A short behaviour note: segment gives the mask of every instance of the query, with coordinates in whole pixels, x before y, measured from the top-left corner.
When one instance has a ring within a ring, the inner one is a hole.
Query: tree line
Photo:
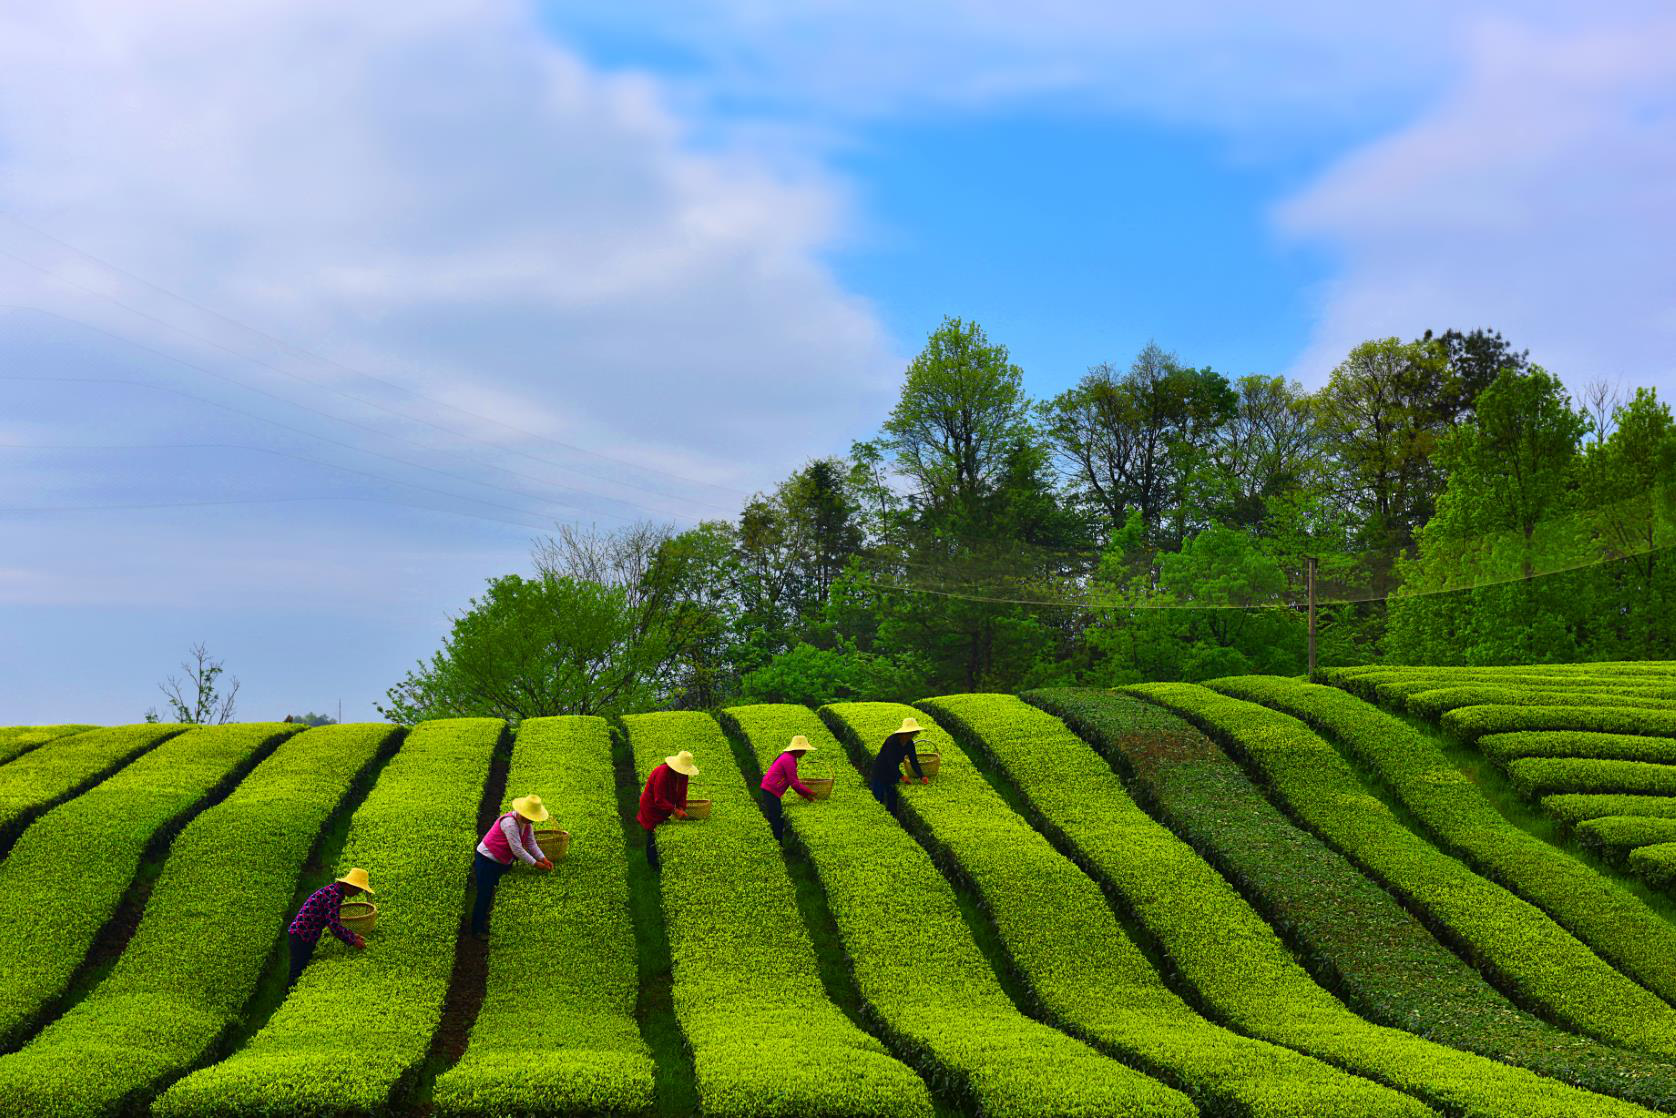
[[[534,545],[532,574],[499,575],[455,619],[442,647],[390,690],[381,711],[398,720],[469,714],[509,717],[723,706],[736,701],[822,702],[848,698],[909,699],[935,693],[1303,671],[1306,656],[1300,595],[1304,556],[1317,556],[1328,603],[1321,610],[1321,662],[1497,663],[1676,656],[1668,613],[1675,578],[1660,554],[1676,537],[1676,422],[1651,389],[1624,400],[1599,383],[1574,402],[1561,382],[1491,329],[1372,340],[1355,347],[1314,393],[1278,375],[1229,376],[1149,344],[1126,366],[1098,364],[1062,394],[1033,401],[1009,352],[974,322],[944,320],[906,370],[898,400],[873,438],[854,443],[848,456],[812,460],[728,519],[681,530],[649,523],[611,534],[565,527]]]

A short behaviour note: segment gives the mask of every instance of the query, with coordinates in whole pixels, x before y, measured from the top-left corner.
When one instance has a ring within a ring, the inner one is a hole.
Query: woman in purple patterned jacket
[[[294,985],[313,954],[323,930],[329,930],[344,943],[358,950],[366,946],[363,938],[343,925],[340,918],[342,901],[364,894],[372,894],[367,871],[356,866],[342,877],[311,894],[289,926],[290,967],[287,990]]]

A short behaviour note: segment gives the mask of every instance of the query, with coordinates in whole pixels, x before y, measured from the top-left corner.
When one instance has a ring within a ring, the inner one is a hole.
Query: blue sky
[[[438,0],[356,6],[289,0],[231,6],[77,0],[0,13],[0,724],[139,718],[189,645],[204,640],[241,680],[242,717],[331,708],[357,718],[443,635],[449,618],[490,575],[528,569],[529,540],[561,520],[601,525],[722,515],[805,460],[870,434],[888,409],[903,365],[944,313],[974,318],[1010,347],[1038,396],[1061,391],[1094,362],[1123,362],[1150,340],[1231,374],[1280,372],[1313,386],[1361,338],[1492,324],[1567,379],[1676,388],[1676,18],[1664,4],[1416,3],[1391,12],[1309,2],[1245,6],[837,0],[812,6],[707,0],[682,5]]]

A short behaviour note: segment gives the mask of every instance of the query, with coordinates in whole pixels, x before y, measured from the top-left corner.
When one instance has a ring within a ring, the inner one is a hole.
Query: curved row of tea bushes
[[[1177,974],[1211,1015],[1243,1033],[1298,1050],[1423,1099],[1451,1115],[1506,1118],[1648,1114],[1646,1110],[1364,1020],[1315,983],[1261,918],[1192,848],[1137,807],[1108,763],[1057,719],[1020,701],[1009,711],[992,713],[981,728],[981,743],[1029,804],[1034,821],[1088,870],[1147,929]],[[1084,733],[1151,734],[1167,713],[1115,695],[1102,728],[1082,726]]]
[[[351,820],[337,872],[357,866],[367,869],[380,915],[363,951],[352,951],[324,932],[314,959],[276,1013],[244,1047],[226,1059],[182,1078],[153,1105],[158,1115],[280,1116],[375,1113],[387,1107],[394,1095],[419,1071],[442,1013],[454,963],[454,945],[463,915],[479,806],[492,755],[506,727],[500,719],[464,718],[424,722],[413,728]]]
[[[1615,793],[1665,795],[1676,795],[1676,766],[1634,761],[1565,757],[1516,758],[1505,766],[1512,784],[1525,796],[1532,797],[1563,793]]]
[[[1372,1021],[1659,1109],[1676,1109],[1676,1064],[1564,1032],[1513,1006],[1376,884],[1314,836],[1297,828],[1255,788],[1242,769],[1202,734],[1172,719],[1148,735],[1107,732],[1102,736],[1145,804],[1229,878],[1285,937],[1319,979]],[[1046,691],[1029,696],[1049,709],[1073,712],[1080,723],[1096,722],[1115,700],[1092,691]]]
[[[1353,674],[1334,669],[1327,669],[1322,676],[1335,685],[1368,700],[1394,706],[1403,706],[1410,695],[1453,687],[1486,686],[1549,691],[1569,697],[1581,692],[1676,700],[1676,677],[1630,677],[1600,674],[1541,674],[1532,669],[1516,673],[1473,669],[1401,668],[1365,669]]]
[[[187,729],[177,725],[142,724],[95,730],[50,740],[0,767],[0,851],[41,810],[92,785],[138,755]]]
[[[1332,737],[1352,758],[1372,771],[1435,841],[1479,871],[1537,905],[1601,956],[1669,1000],[1676,1000],[1676,929],[1631,892],[1578,859],[1510,823],[1450,761],[1435,741],[1405,722],[1338,689],[1276,677],[1249,676],[1211,681],[1216,690],[1286,712]],[[1632,808],[1620,800],[1616,805],[1600,804],[1590,815],[1629,814]],[[1550,798],[1543,806],[1563,815]],[[1676,798],[1667,802],[1676,816]]]
[[[1488,734],[1478,739],[1478,749],[1497,763],[1505,764],[1522,757],[1567,757],[1642,761],[1658,763],[1676,763],[1676,738],[1570,731],[1524,731],[1504,734]]]
[[[617,804],[610,730],[601,717],[555,717],[524,720],[516,736],[502,810],[509,810],[513,797],[539,793],[554,818],[542,828],[559,827],[572,835],[568,853],[549,874],[518,867],[499,884],[492,916],[486,992],[462,1059],[434,1083],[433,1100],[439,1114],[472,1116],[633,1114],[651,1111],[654,1103],[654,1064],[634,1018],[639,985],[634,931],[629,914],[626,850]]]
[[[1588,819],[1612,816],[1639,816],[1676,817],[1676,797],[1670,796],[1592,793],[1588,794],[1556,794],[1541,798],[1542,807],[1550,814],[1568,824],[1574,824]]]
[[[68,724],[60,725],[5,727],[0,729],[0,764],[9,761],[47,742],[95,728],[89,725]]]
[[[60,1118],[84,1118],[120,1112],[204,1058],[228,1029],[236,1025],[290,916],[288,906],[317,835],[356,780],[394,740],[397,728],[386,725],[326,726],[291,737],[258,765],[222,802],[198,815],[175,839],[138,928],[107,979],[17,1053],[0,1058],[0,1116],[30,1118],[43,1113],[42,1099],[51,1098],[51,1113]]]
[[[1193,1115],[1196,1108],[1180,1093],[1021,1013],[1011,1002],[961,916],[955,894],[922,847],[875,801],[858,771],[843,762],[842,749],[814,712],[800,706],[764,705],[728,709],[723,716],[750,744],[760,767],[767,767],[795,734],[804,734],[831,761],[836,782],[831,800],[786,804],[786,823],[813,862],[849,956],[861,995],[884,1028],[921,1062],[925,1073],[959,1086],[976,1112],[996,1117],[1066,1115]],[[909,789],[910,795],[936,794],[936,784]]]
[[[994,921],[1013,966],[1054,1021],[1183,1090],[1209,1115],[1357,1116],[1372,1113],[1425,1113],[1416,1101],[1285,1048],[1241,1036],[1208,1022],[1171,991],[1119,924],[1097,885],[1007,805],[931,715],[969,739],[985,723],[991,710],[1015,701],[1011,696],[963,695],[921,701],[922,749],[940,752],[943,766],[932,787],[906,787],[903,808],[941,857],[975,888]],[[889,703],[844,703],[823,708],[822,715],[849,742],[853,757],[873,758],[884,739],[914,709]]]
[[[1676,1009],[1616,971],[1537,908],[1469,869],[1402,825],[1384,804],[1366,792],[1345,759],[1300,721],[1287,715],[1192,684],[1151,684],[1129,689],[1177,712],[1212,735],[1259,772],[1268,788],[1297,819],[1432,921],[1488,974],[1558,1022],[1621,1046],[1664,1055],[1676,1055]]]
[[[1676,818],[1664,818],[1644,816],[1607,816],[1581,821],[1575,828],[1577,836],[1581,842],[1606,854],[1615,859],[1620,859],[1634,848],[1668,842],[1676,842]]]
[[[1447,711],[1441,718],[1444,729],[1469,744],[1488,734],[1534,730],[1594,732],[1669,736],[1676,735],[1676,710],[1669,711],[1600,706],[1582,708],[1562,706],[1518,706],[1498,704],[1462,707]]]
[[[1676,711],[1676,699],[1610,692],[1592,689],[1570,691],[1497,684],[1475,684],[1450,686],[1418,691],[1407,696],[1404,704],[1410,713],[1436,721],[1447,711],[1460,707],[1490,705],[1594,708],[1603,706],[1623,708]]]
[[[278,724],[242,724],[194,729],[172,737],[90,791],[47,812],[21,836],[0,870],[0,1044],[12,1044],[63,994],[103,928],[118,909],[147,852],[202,801],[244,771],[274,745],[302,727]]]
[[[1631,851],[1626,860],[1632,872],[1656,887],[1668,889],[1676,885],[1676,842],[1671,842],[1642,847]]]
[[[669,821],[658,828],[662,904],[673,964],[675,1015],[693,1055],[700,1109],[707,1116],[927,1116],[933,1109],[927,1086],[878,1041],[855,1026],[826,996],[813,946],[780,851],[723,734],[712,717],[694,711],[624,716],[641,780],[666,756],[691,749],[701,774],[689,783],[689,797],[713,800],[712,818],[698,822]]]

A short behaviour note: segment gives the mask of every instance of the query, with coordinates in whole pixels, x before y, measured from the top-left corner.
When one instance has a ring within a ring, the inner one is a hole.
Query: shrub
[[[1576,731],[1525,731],[1521,732],[1483,735],[1477,742],[1478,749],[1497,763],[1505,764],[1521,757],[1566,757],[1646,761],[1662,763],[1676,763],[1676,739],[1635,735],[1596,733]]]
[[[95,728],[87,725],[51,725],[0,728],[0,763],[6,762],[47,742]]]
[[[354,725],[313,730],[286,740],[219,804],[200,814],[176,837],[136,932],[105,981],[19,1052],[0,1059],[0,1114],[25,1118],[40,1114],[42,1097],[52,1098],[52,1113],[66,1118],[116,1113],[203,1058],[240,1016],[290,915],[287,907],[316,836],[356,778],[395,737],[394,726]]]
[[[1508,777],[1523,796],[1536,797],[1553,793],[1589,793],[1593,792],[1676,795],[1676,766],[1633,761],[1566,757],[1535,757],[1512,760],[1507,766]]]
[[[1261,794],[1240,768],[1203,735],[1178,722],[1147,733],[1111,733],[1101,738],[1148,807],[1230,879],[1283,935],[1318,978],[1369,1019],[1595,1090],[1655,1106],[1676,1106],[1676,1065],[1566,1033],[1513,1006],[1473,969],[1438,941],[1385,891],[1315,837],[1297,828]],[[1028,697],[1050,709],[1071,711],[1088,721],[1126,701],[1092,692],[1034,692]]]
[[[1564,822],[1573,823],[1590,818],[1631,815],[1666,817],[1676,817],[1676,797],[1656,795],[1600,794],[1558,794],[1542,797],[1541,803],[1544,809]]]
[[[1345,760],[1306,726],[1290,716],[1190,684],[1158,684],[1130,689],[1178,712],[1220,740],[1257,771],[1271,791],[1295,817],[1418,911],[1495,979],[1564,1024],[1622,1046],[1663,1055],[1676,1054],[1676,1010],[1616,971],[1532,905],[1474,873],[1404,827],[1384,804],[1367,792]]]
[[[705,713],[677,712],[624,717],[641,778],[668,755],[690,748],[701,770],[690,786],[692,796],[713,799],[712,818],[694,823],[669,822],[658,828],[662,903],[673,961],[675,1014],[694,1056],[700,1110],[707,1116],[869,1115],[884,1118],[932,1114],[930,1096],[922,1081],[853,1023],[826,997],[813,947],[779,851],[717,723]]]
[[[1606,853],[1615,858],[1621,858],[1632,848],[1676,841],[1676,818],[1641,816],[1608,816],[1585,820],[1577,825],[1576,832],[1581,841]]]
[[[629,914],[625,842],[617,805],[610,733],[603,718],[557,717],[523,721],[515,741],[503,811],[515,795],[540,793],[558,826],[572,835],[568,854],[549,874],[517,868],[498,885],[492,917],[492,943],[485,994],[464,1058],[436,1081],[433,1097],[438,1113],[487,1117],[514,1113],[547,1115],[644,1113],[653,1107],[654,1067],[634,1017],[639,984],[634,933]]]
[[[1661,843],[1636,849],[1628,855],[1627,862],[1631,871],[1655,887],[1667,889],[1676,886],[1676,843]]]
[[[27,1027],[63,993],[100,931],[118,908],[148,849],[163,839],[196,804],[236,777],[269,747],[301,727],[272,724],[249,724],[196,729],[172,738],[88,792],[48,812],[23,834],[0,869],[0,973],[7,979],[0,989],[0,1043],[15,1043]],[[50,928],[51,950],[43,950],[42,930]],[[26,765],[40,750],[16,763]]]
[[[137,755],[180,733],[186,727],[145,724],[90,731],[50,741],[0,767],[0,850],[4,849],[40,811],[89,787]]]
[[[381,1110],[420,1069],[441,1016],[454,962],[453,944],[463,915],[478,809],[493,752],[506,727],[499,719],[448,719],[415,726],[352,818],[338,870],[360,865],[368,870],[381,917],[363,952],[353,952],[327,934],[300,981],[267,1024],[238,1053],[180,1080],[152,1106],[159,1116],[197,1115],[278,1116],[373,1113]]]
[[[1195,851],[1138,808],[1108,764],[1057,719],[1020,702],[1006,722],[992,716],[986,724],[982,744],[1028,802],[1034,821],[1086,868],[1154,938],[1173,971],[1219,1019],[1243,1033],[1299,1050],[1419,1097],[1451,1113],[1538,1116],[1646,1113],[1641,1109],[1363,1020],[1310,979],[1273,931]],[[1116,700],[1097,725],[1078,722],[1084,733],[1153,735],[1160,726],[1182,726],[1165,712],[1133,701]]]
[[[1635,895],[1582,862],[1510,823],[1449,760],[1434,740],[1400,720],[1334,688],[1269,677],[1250,677],[1215,681],[1216,690],[1259,702],[1302,719],[1330,736],[1356,760],[1371,769],[1434,840],[1484,874],[1536,904],[1606,959],[1667,999],[1676,999],[1676,930]],[[1590,814],[1628,814],[1630,809],[1615,810],[1604,805]]]
[[[942,753],[943,767],[932,788],[908,789],[904,809],[959,874],[970,880],[995,920],[1008,954],[1035,995],[1057,1021],[1185,1090],[1206,1114],[1358,1115],[1420,1109],[1411,1100],[1295,1052],[1224,1030],[1199,1016],[1165,986],[1151,964],[1122,930],[1098,886],[1007,805],[948,736],[932,723],[922,741]],[[1019,700],[1009,695],[959,695],[924,701],[920,705],[977,747],[987,733],[1003,732]],[[870,756],[909,709],[885,704],[843,704],[822,712],[851,739],[852,751]]]
[[[1441,716],[1444,728],[1458,738],[1469,743],[1486,734],[1530,730],[1562,730],[1651,735],[1676,735],[1676,711],[1652,710],[1597,706],[1586,708],[1559,706],[1512,706],[1499,704],[1456,708]]]
[[[994,1116],[1103,1115],[1191,1115],[1195,1110],[1182,1095],[1090,1049],[1083,1043],[1025,1016],[1011,1002],[961,916],[954,892],[923,850],[871,796],[860,773],[842,763],[841,748],[814,713],[800,706],[761,705],[732,708],[723,716],[750,745],[760,766],[770,764],[794,734],[803,734],[832,760],[836,783],[831,800],[786,805],[787,828],[809,854],[854,967],[857,984],[871,1011],[903,1048],[914,1053],[926,1074],[960,1086],[972,1110]],[[1044,892],[1038,903],[1053,903]],[[916,791],[935,794],[935,786]]]
[[[1446,711],[1457,707],[1494,704],[1518,706],[1550,706],[1580,708],[1607,706],[1661,710],[1676,710],[1676,699],[1586,690],[1571,691],[1527,688],[1520,685],[1471,684],[1422,690],[1406,696],[1406,707],[1411,713],[1435,720]]]

